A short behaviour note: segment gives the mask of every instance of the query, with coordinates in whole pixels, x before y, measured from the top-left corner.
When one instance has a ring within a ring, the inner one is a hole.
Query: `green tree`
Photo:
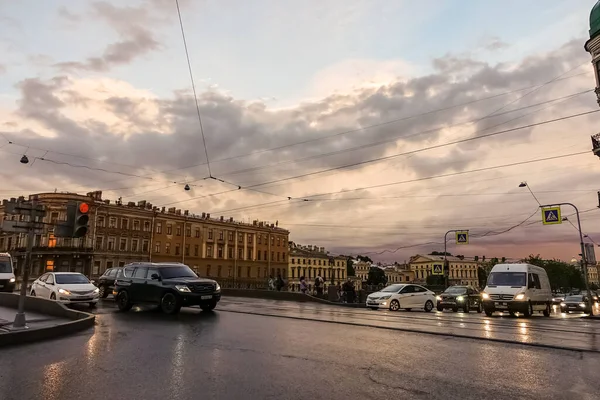
[[[353,266],[353,259],[349,258],[347,260],[347,276],[355,276],[355,270]]]
[[[444,276],[440,275],[428,275],[426,279],[426,284],[429,286],[444,286],[445,284]]]
[[[434,252],[429,253],[429,255],[444,256],[444,252],[432,251]],[[445,255],[448,256],[452,256],[452,254],[448,252],[446,252]]]
[[[550,260],[542,259],[539,254],[535,256],[531,255],[522,261],[524,262],[544,268],[550,281],[551,286],[553,290],[559,290],[563,288],[577,288],[582,289],[585,285],[583,275],[579,267],[575,267],[562,261],[554,259]]]
[[[358,255],[357,258],[358,261],[369,262],[369,263],[373,263],[372,259],[370,257],[366,256],[364,256]]]
[[[387,278],[385,275],[385,273],[381,268],[377,267],[371,267],[368,273],[368,275],[367,284],[371,285],[375,285],[386,284],[387,282]]]
[[[479,286],[480,288],[484,288],[486,284],[488,274],[485,268],[479,267],[478,268],[478,280]]]

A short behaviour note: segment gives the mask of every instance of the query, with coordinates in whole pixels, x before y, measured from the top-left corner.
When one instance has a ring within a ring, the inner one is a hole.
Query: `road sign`
[[[561,224],[562,223],[561,210],[560,206],[555,206],[557,207],[552,207],[542,208],[542,219],[544,225]]]
[[[443,275],[443,265],[441,264],[434,264],[433,267],[432,275]]]
[[[586,259],[588,265],[596,265],[597,261],[596,260],[595,253],[594,244],[590,243],[585,243],[584,245],[585,249]]]
[[[457,231],[456,234],[456,244],[467,244],[469,243],[468,232],[469,231]]]
[[[3,220],[1,226],[1,230],[5,232],[20,233],[28,233],[30,224],[29,222],[24,222],[9,220]],[[43,234],[43,224],[39,223],[34,223],[34,234]]]

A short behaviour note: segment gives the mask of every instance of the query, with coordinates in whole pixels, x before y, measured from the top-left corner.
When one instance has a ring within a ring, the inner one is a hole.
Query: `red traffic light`
[[[89,212],[89,205],[86,203],[80,203],[79,206],[79,212],[85,214]]]

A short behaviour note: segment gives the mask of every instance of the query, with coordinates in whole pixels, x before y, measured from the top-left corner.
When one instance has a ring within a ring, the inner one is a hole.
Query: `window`
[[[247,260],[252,260],[253,256],[253,250],[250,248],[248,248],[247,251]]]
[[[264,259],[264,261],[268,261],[267,255],[267,251],[265,251],[267,250],[263,251]]]
[[[224,251],[223,246],[219,245],[218,247],[217,256],[219,258],[223,258],[224,254]]]
[[[258,235],[257,240],[258,240],[258,244],[262,244],[262,235]]]
[[[237,271],[237,277],[240,278],[241,276],[242,267],[240,266],[238,266]]]
[[[156,225],[156,233],[158,234],[162,234],[162,224],[161,222],[157,222]]]
[[[97,226],[100,227],[104,227],[105,225],[105,217],[103,216],[99,216],[97,220]],[[56,223],[58,218],[58,213],[52,213],[51,218],[51,223]]]
[[[257,251],[257,260],[260,261],[261,261],[261,251]]]
[[[187,225],[189,226],[186,226],[186,237],[191,237],[191,226]]]
[[[190,246],[191,245],[187,244],[185,246],[185,256],[190,256]]]
[[[143,241],[142,250],[145,254],[146,253],[149,251],[149,241],[147,240],[145,240]]]
[[[113,263],[114,265],[113,261],[107,261],[106,268],[107,266],[107,269],[113,268]],[[128,276],[132,276],[130,275],[125,275]]]
[[[210,277],[211,275],[211,265],[208,265],[207,268],[207,276]]]
[[[175,255],[180,255],[180,245],[178,242],[175,246]]]
[[[280,252],[277,252],[277,261],[280,261]]]
[[[233,259],[234,257],[234,251],[233,247],[229,247],[228,250],[228,257],[229,259]]]
[[[110,251],[115,250],[115,238],[113,237],[109,237],[108,240],[108,250]]]
[[[224,240],[224,232],[225,231],[221,230],[219,232],[219,240]]]
[[[295,259],[292,259],[291,262],[293,265],[295,263]]]
[[[151,225],[150,221],[144,221],[144,231],[149,232],[151,229]]]
[[[176,225],[176,236],[181,236],[182,232],[182,228],[180,224]]]
[[[213,240],[213,229],[208,229],[208,240]]]
[[[98,250],[102,250],[103,248],[103,237],[99,236],[97,237],[96,238],[95,249]],[[49,237],[49,246],[47,247],[55,247],[56,243],[56,239],[53,236]],[[51,245],[51,242],[54,241],[54,245]]]
[[[151,279],[153,275],[159,275],[159,272],[157,268],[151,267],[149,267],[147,273],[147,279]]]
[[[172,226],[171,224],[167,224],[166,229],[166,234],[168,235],[172,235]]]
[[[217,277],[221,277],[222,273],[222,267],[220,264],[217,268]]]
[[[212,258],[213,254],[213,249],[212,245],[207,245],[206,250],[206,257],[208,258]]]
[[[292,268],[292,278],[295,278],[295,268]]]
[[[233,232],[228,232],[228,241],[233,241]]]
[[[277,246],[280,246],[281,244],[281,239],[278,235],[277,240]]]
[[[243,259],[243,248],[238,248],[238,259],[241,259],[239,260]]]
[[[116,228],[117,226],[116,218],[115,217],[111,217],[110,219],[109,217],[109,228]]]
[[[247,243],[249,244],[253,244],[253,235],[251,234],[247,234]]]
[[[125,251],[127,247],[127,239],[123,238],[120,239],[120,243],[119,250],[121,251]]]
[[[240,233],[238,235],[238,241],[239,243],[243,243],[243,235],[244,234]]]
[[[140,221],[138,220],[134,220],[133,223],[133,230],[135,231],[139,231],[140,229]]]
[[[273,237],[271,237],[271,245],[274,246],[275,242],[275,238]]]
[[[51,274],[49,274],[46,280],[46,283],[53,284],[54,282],[54,276]]]
[[[46,271],[53,271],[54,269],[54,261],[52,260],[47,260],[46,263]]]
[[[249,265],[247,268],[247,277],[250,278],[251,276],[251,268]]]
[[[530,273],[532,274],[529,274],[529,287],[532,287],[536,289],[541,289],[541,284],[539,279],[539,275],[534,273]]]
[[[165,252],[166,254],[170,254],[171,243],[169,242],[168,241],[165,245]]]
[[[134,252],[138,252],[138,239],[132,239],[131,244],[131,251]]]
[[[145,279],[146,277],[146,276],[148,269],[147,267],[138,267],[134,270],[132,278]]]
[[[286,253],[284,252],[282,252],[282,261],[284,261],[285,263],[286,259]]]
[[[195,236],[196,238],[200,238],[200,230],[201,229],[197,228],[195,230]]]
[[[121,220],[121,229],[126,230],[130,229],[129,228],[129,223],[128,219],[124,218],[122,219]]]
[[[195,245],[194,248],[194,256],[197,256],[195,257],[199,256],[199,245]]]
[[[275,257],[274,259],[274,251],[271,252],[271,256],[270,260],[273,261],[274,261]]]

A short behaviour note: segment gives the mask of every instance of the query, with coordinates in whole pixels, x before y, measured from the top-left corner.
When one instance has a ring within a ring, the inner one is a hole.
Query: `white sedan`
[[[90,307],[95,307],[99,298],[99,289],[94,285],[90,281],[86,276],[80,273],[68,272],[50,272],[44,274],[33,282],[30,293],[30,296],[47,298],[67,304],[82,303],[88,303]]]
[[[435,293],[421,286],[412,284],[393,284],[379,291],[371,294],[367,297],[366,306],[374,310],[381,308],[387,308],[392,311],[397,311],[401,309],[408,311],[414,308],[424,309],[427,312],[432,312],[436,300]]]

